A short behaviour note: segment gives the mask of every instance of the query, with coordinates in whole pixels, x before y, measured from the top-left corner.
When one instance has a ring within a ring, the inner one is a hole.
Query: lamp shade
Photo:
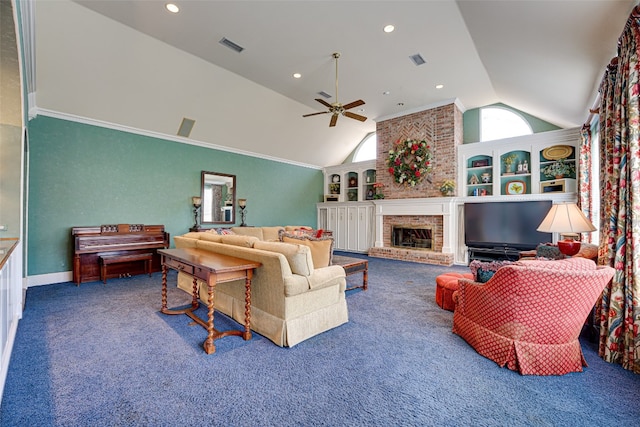
[[[564,204],[554,204],[540,225],[537,230],[543,232],[556,232],[566,235],[576,235],[583,232],[591,232],[597,230],[594,226],[577,206],[576,204],[568,203]],[[578,253],[581,246],[580,242],[566,238],[557,242],[560,252],[568,256],[572,256]]]
[[[246,201],[248,200],[244,199],[238,199],[238,205],[242,208],[246,207]]]
[[[542,222],[537,229],[537,231],[544,232],[557,232],[563,234],[572,234],[596,231],[595,227],[578,207],[575,203],[563,203],[561,204],[554,204]]]
[[[192,204],[197,207],[201,206],[201,197],[193,196],[192,199]]]

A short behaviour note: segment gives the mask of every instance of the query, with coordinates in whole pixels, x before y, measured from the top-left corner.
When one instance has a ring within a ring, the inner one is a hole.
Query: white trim
[[[72,271],[65,271],[67,272],[62,272],[45,274],[32,276],[27,276],[27,287],[46,285],[60,283],[69,282],[73,282],[73,275]]]
[[[317,170],[323,170],[318,166],[274,157],[264,154],[251,152],[218,145],[212,143],[185,138],[174,135],[170,135],[158,132],[140,129],[128,126],[103,121],[99,120],[35,107],[34,109],[35,115],[41,114],[41,115],[69,121],[121,131],[160,139],[222,151],[273,161]]]
[[[407,110],[401,112],[386,116],[378,117],[373,120],[379,122],[396,118],[405,116],[416,113],[421,112],[451,104],[455,104],[463,114],[466,110],[458,98],[454,98],[450,99],[447,99],[431,104]]]

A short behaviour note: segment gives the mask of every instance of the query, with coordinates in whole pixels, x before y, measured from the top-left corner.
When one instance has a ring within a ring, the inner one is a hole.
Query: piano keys
[[[169,233],[164,232],[164,225],[122,224],[107,224],[107,225],[84,227],[72,227],[72,235],[74,242],[73,281],[78,285],[85,282],[101,280],[101,274],[100,256],[108,257],[152,253],[151,272],[161,271],[161,259],[155,250],[169,247]],[[144,262],[133,261],[108,265],[107,277],[120,277],[146,273],[147,267]]]

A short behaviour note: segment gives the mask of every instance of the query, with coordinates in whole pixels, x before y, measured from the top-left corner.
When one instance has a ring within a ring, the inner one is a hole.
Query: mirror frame
[[[236,210],[235,206],[236,202],[236,175],[222,173],[209,171],[201,171],[201,196],[202,200],[201,213],[200,217],[201,219],[200,223],[204,225],[207,224],[234,224],[236,221]],[[232,193],[231,216],[231,221],[205,221],[204,207],[205,193],[205,184],[207,175],[212,175],[227,178],[231,178],[232,182]]]

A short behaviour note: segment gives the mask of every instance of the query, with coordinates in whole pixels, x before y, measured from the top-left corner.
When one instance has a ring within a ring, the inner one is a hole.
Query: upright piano
[[[78,227],[72,227],[72,236],[74,240],[73,279],[78,286],[80,283],[100,280],[100,263],[101,257],[108,257],[121,256],[126,260],[128,255],[152,254],[151,271],[161,271],[161,259],[155,250],[169,247],[169,233],[164,232],[164,225],[122,224],[109,224],[100,226]],[[145,273],[147,266],[142,262],[133,261],[109,265],[107,277],[119,277]],[[133,255],[130,259],[136,259]]]

